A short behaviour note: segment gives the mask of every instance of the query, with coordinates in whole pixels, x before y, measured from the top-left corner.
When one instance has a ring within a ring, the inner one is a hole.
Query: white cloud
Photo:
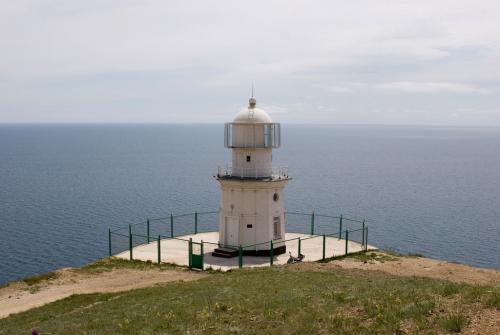
[[[259,105],[259,108],[261,108],[267,112],[274,115],[275,114],[286,114],[290,112],[288,108],[286,107],[274,105]]]
[[[330,86],[332,87],[328,87],[327,90],[334,93],[340,93],[338,94],[347,93],[352,93],[353,91],[350,87],[344,86]]]
[[[394,82],[379,84],[374,87],[385,90],[405,92],[416,93],[438,93],[442,92],[455,93],[480,94],[489,94],[493,93],[490,90],[472,85],[459,83],[443,82],[422,82],[403,81],[399,82]]]
[[[53,111],[55,117],[67,122],[92,119],[112,122],[122,110],[128,110],[129,120],[171,122],[188,119],[214,121],[205,110],[212,108],[212,115],[225,115],[222,109],[245,104],[250,83],[254,81],[259,89],[257,98],[277,106],[284,119],[299,122],[313,119],[312,114],[319,113],[316,122],[378,123],[383,122],[434,123],[447,122],[447,115],[458,108],[493,110],[500,104],[500,19],[500,2],[493,0],[476,1],[456,0],[428,1],[307,1],[303,0],[253,1],[250,5],[235,1],[111,0],[68,1],[64,0],[15,0],[0,3],[0,122],[42,120],[39,110]],[[474,122],[481,123],[481,113],[466,112],[458,115]],[[407,92],[430,92],[425,103]],[[320,113],[316,106],[334,107],[335,113]],[[450,93],[462,97],[460,101],[448,98]],[[404,94],[405,99],[394,99],[395,94]],[[182,113],[166,112],[181,109]]]

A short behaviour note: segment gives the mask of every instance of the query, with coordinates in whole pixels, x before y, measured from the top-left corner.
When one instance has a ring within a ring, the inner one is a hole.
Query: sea
[[[64,267],[80,266],[106,256],[108,252],[108,229],[176,213],[217,210],[219,203],[218,184],[214,177],[217,166],[230,162],[230,152],[223,144],[223,124],[18,124],[0,125],[0,284]],[[500,269],[500,129],[409,126],[313,125],[282,124],[282,146],[273,153],[274,164],[288,167],[290,181],[285,190],[285,206],[288,211],[310,212],[364,219],[369,227],[369,243],[380,248],[488,268]]]

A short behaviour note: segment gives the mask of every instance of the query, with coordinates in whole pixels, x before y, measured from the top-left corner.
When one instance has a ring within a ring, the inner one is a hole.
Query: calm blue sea
[[[229,162],[230,152],[223,147],[223,125],[0,125],[0,283],[66,266],[78,266],[107,255],[107,228],[141,221],[146,218],[197,210],[217,209],[219,200],[218,185],[213,177],[217,164]],[[274,152],[275,163],[289,166],[289,173],[293,178],[286,190],[286,210],[315,211],[328,214],[339,214],[368,219],[370,227],[370,243],[380,247],[484,267],[500,268],[500,128],[451,128],[433,127],[284,125],[282,147]]]

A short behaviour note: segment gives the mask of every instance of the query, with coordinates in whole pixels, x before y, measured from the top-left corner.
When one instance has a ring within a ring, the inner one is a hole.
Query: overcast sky
[[[290,1],[144,1],[69,0],[51,1],[0,0],[0,122],[222,122],[230,120],[247,102],[253,81],[258,105],[267,110],[273,119],[280,122],[354,124],[465,125],[500,126],[500,1]]]

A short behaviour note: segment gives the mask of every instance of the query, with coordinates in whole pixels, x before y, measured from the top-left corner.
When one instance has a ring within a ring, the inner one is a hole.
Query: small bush
[[[466,324],[467,320],[465,316],[461,314],[457,314],[453,313],[448,315],[444,318],[442,320],[442,327],[447,331],[457,333],[461,332],[463,328]]]
[[[486,303],[486,304],[488,307],[500,309],[500,293],[498,292],[494,292],[487,298]]]
[[[452,283],[447,283],[443,286],[442,291],[442,295],[445,296],[450,296],[458,293],[459,291],[459,285]]]

